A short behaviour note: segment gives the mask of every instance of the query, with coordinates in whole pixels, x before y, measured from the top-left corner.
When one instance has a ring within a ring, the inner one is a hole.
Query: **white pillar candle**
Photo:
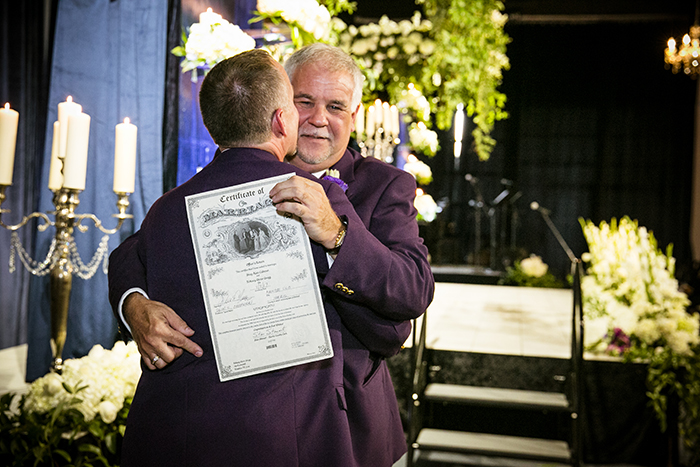
[[[137,142],[137,127],[131,123],[128,117],[123,122],[116,125],[115,130],[115,161],[113,189],[115,193],[133,193],[135,185],[135,173]]]
[[[0,185],[12,185],[15,152],[19,114],[17,111],[10,108],[9,103],[6,103],[4,107],[0,109]]]
[[[364,106],[361,102],[356,110],[355,119],[355,126],[356,138],[360,140],[364,132],[365,112]]]
[[[384,102],[382,105],[382,111],[383,115],[382,119],[385,130],[385,135],[387,136],[391,135],[393,131],[391,114],[390,110],[390,106],[388,102]]]
[[[63,176],[62,172],[63,164],[63,160],[58,158],[58,153],[60,129],[60,123],[56,121],[53,126],[53,131],[52,146],[50,168],[48,186],[52,191],[58,191],[63,185]]]
[[[375,106],[369,106],[367,110],[367,118],[366,129],[367,137],[369,138],[373,137],[375,130],[375,116],[376,110]]]
[[[382,102],[380,99],[376,99],[374,104],[375,108],[375,124],[378,129],[381,126],[382,122],[383,111],[382,108]]]
[[[65,157],[66,151],[66,142],[68,127],[68,118],[70,115],[77,114],[82,112],[82,106],[74,102],[73,101],[72,96],[68,96],[65,102],[59,103],[58,106],[59,136],[58,157],[62,159]]]
[[[399,111],[396,105],[392,105],[390,109],[391,113],[392,125],[392,133],[394,138],[398,138],[400,133],[400,126]]]
[[[63,172],[64,178],[63,187],[78,190],[85,190],[89,136],[90,120],[90,116],[82,112],[68,117],[68,127],[66,140],[66,153],[64,161],[64,168]]]

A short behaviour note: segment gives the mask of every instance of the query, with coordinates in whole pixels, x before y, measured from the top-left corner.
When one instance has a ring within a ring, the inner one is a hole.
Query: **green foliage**
[[[472,117],[475,127],[472,133],[475,151],[481,160],[488,160],[496,142],[490,135],[496,121],[507,118],[508,114],[504,109],[507,96],[497,90],[502,80],[501,69],[509,69],[509,62],[505,54],[506,46],[511,40],[502,29],[507,17],[499,13],[504,9],[503,2],[495,0],[416,0],[424,5],[426,15],[433,23],[434,39],[437,44],[435,52],[429,57],[421,79],[425,94],[434,96],[431,102],[435,113],[437,126],[443,130],[451,127],[453,110],[461,103],[465,103],[466,114]]]
[[[700,465],[700,347],[695,347],[690,355],[680,355],[671,351],[667,348],[650,348],[641,345],[633,346],[624,355],[624,361],[638,361],[642,359],[648,361],[647,388],[647,396],[660,424],[661,430],[665,432],[668,424],[667,415],[669,398],[678,402],[679,406],[679,428],[681,437],[691,457],[691,465]]]
[[[0,396],[0,465],[9,467],[32,466],[73,466],[78,467],[101,466],[119,466],[119,451],[125,428],[126,418],[130,407],[131,399],[127,399],[116,420],[110,424],[105,423],[99,416],[88,422],[80,411],[74,407],[80,402],[80,393],[84,388],[70,389],[75,396],[69,403],[61,403],[44,413],[20,410],[26,397],[11,393]]]

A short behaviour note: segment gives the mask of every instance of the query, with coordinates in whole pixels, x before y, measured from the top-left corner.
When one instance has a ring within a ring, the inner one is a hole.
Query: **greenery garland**
[[[508,16],[501,14],[505,6],[499,0],[415,0],[419,4],[423,4],[426,16],[432,21],[434,38],[437,45],[434,53],[428,58],[421,82],[429,94],[433,95],[432,103],[438,128],[447,130],[451,125],[452,114],[459,104],[464,104],[468,116],[472,117],[475,127],[472,132],[475,150],[480,160],[488,159],[496,143],[491,134],[496,121],[508,118],[505,109],[506,95],[497,90],[502,80],[502,70],[509,70],[509,61],[505,53],[510,39],[503,29]]]

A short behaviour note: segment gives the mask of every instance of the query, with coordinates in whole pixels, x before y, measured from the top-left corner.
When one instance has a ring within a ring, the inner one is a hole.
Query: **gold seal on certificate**
[[[187,213],[220,381],[225,381],[333,357],[333,352],[309,240],[301,222],[278,214],[269,197],[269,191],[274,185],[291,177],[293,173],[185,197]]]

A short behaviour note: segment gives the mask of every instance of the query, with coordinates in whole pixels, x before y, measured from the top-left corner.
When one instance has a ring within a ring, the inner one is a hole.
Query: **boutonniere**
[[[348,186],[340,177],[340,172],[336,169],[327,169],[326,174],[322,178],[322,179],[330,181],[339,185],[344,192],[347,190]]]

